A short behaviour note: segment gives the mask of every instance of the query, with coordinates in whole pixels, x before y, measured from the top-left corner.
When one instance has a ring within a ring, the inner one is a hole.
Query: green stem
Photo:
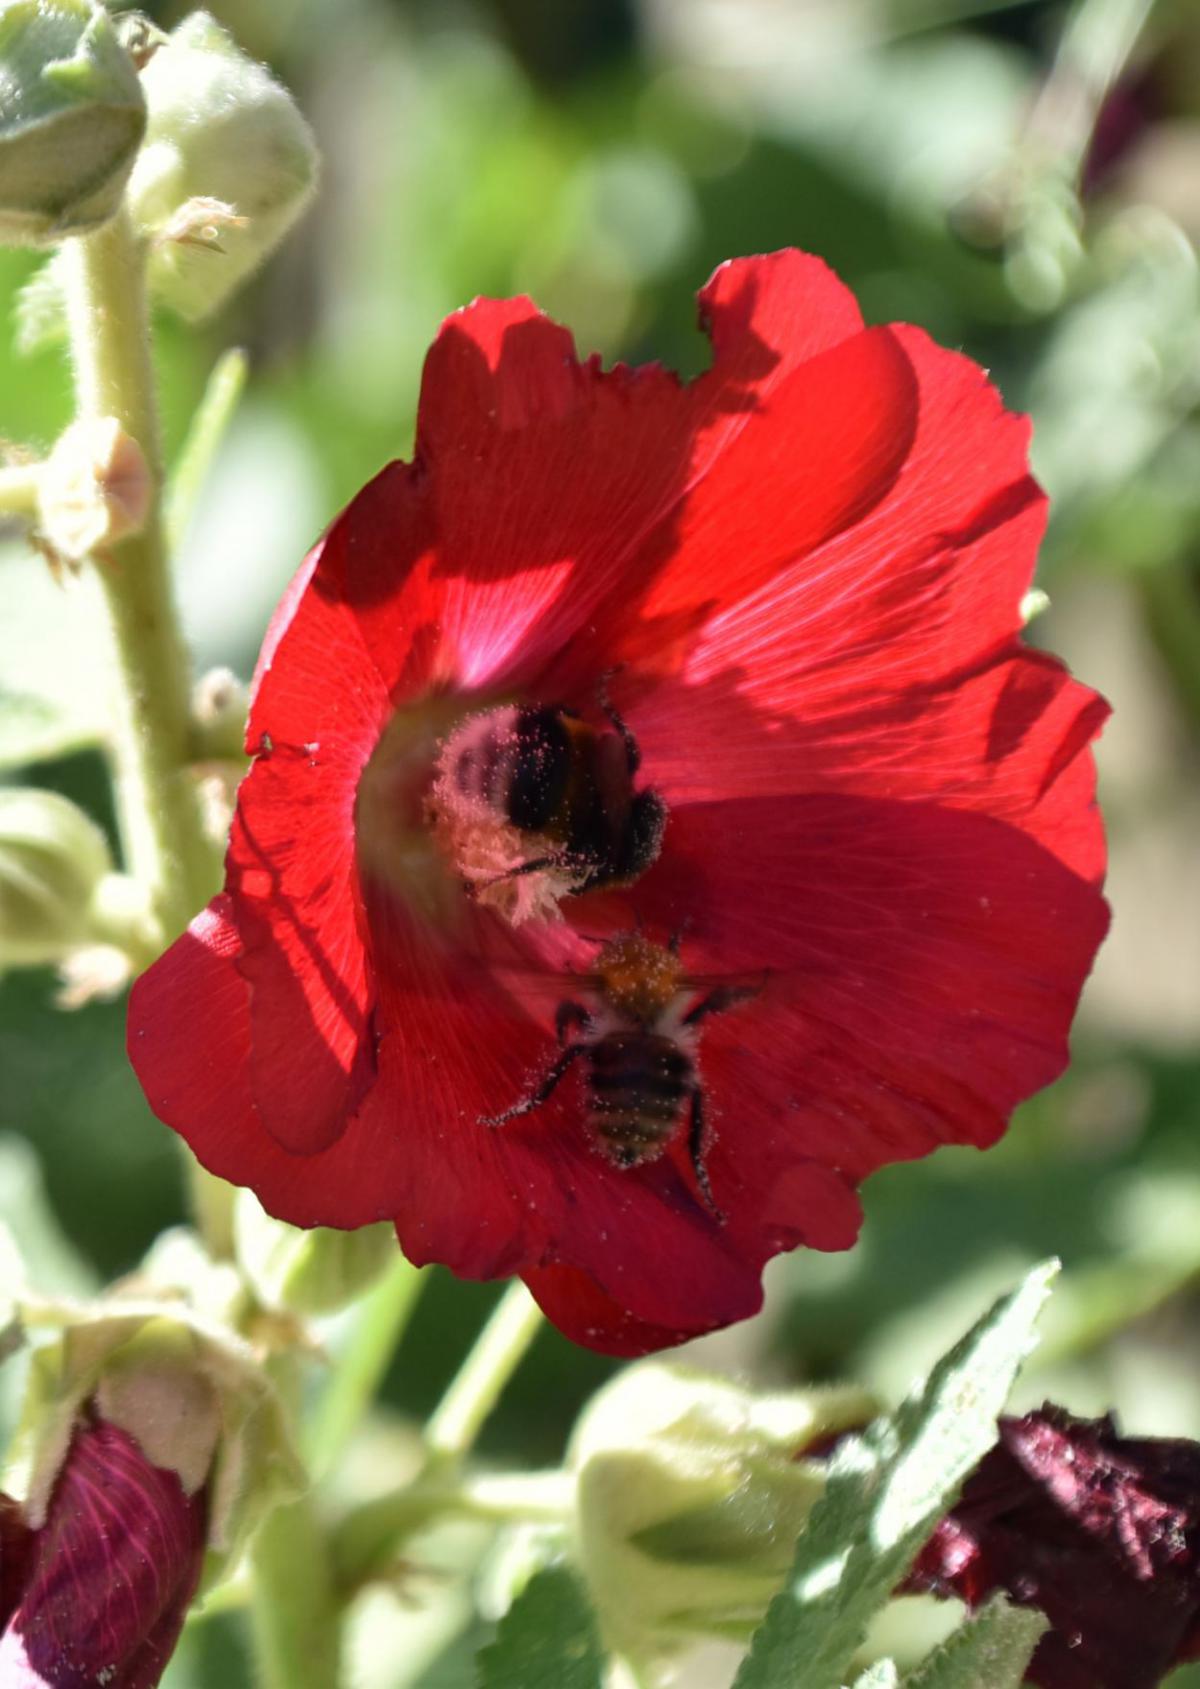
[[[144,530],[113,547],[110,559],[97,568],[108,609],[120,676],[112,732],[116,799],[128,869],[147,889],[164,944],[172,940],[215,889],[219,877],[215,851],[205,837],[195,783],[188,768],[190,667],[171,597],[162,514],[162,452],[152,365],[145,281],[145,249],[124,212],[100,230],[64,243],[64,265],[79,417],[114,417],[141,448],[151,471],[154,496]]]
[[[409,1537],[438,1515],[464,1511],[475,1517],[504,1518],[525,1514],[532,1493],[528,1483],[519,1478],[510,1481],[507,1491],[488,1490],[488,1480],[463,1480],[456,1471],[543,1322],[539,1308],[518,1280],[505,1292],[426,1426],[424,1436],[426,1460],[422,1470],[410,1484],[355,1511],[338,1530],[333,1551],[338,1585],[344,1595],[384,1572]],[[561,1488],[552,1503],[557,1518],[563,1510]],[[562,1474],[553,1475],[561,1486]]]
[[[494,1525],[522,1522],[568,1525],[573,1515],[576,1478],[569,1472],[556,1470],[545,1472],[477,1475],[455,1478],[440,1472],[419,1476],[412,1484],[354,1509],[341,1523],[333,1536],[332,1553],[337,1584],[344,1602],[373,1579],[385,1577],[411,1538],[435,1520],[456,1517]]]
[[[536,1303],[520,1281],[514,1281],[504,1294],[425,1428],[425,1444],[432,1461],[457,1461],[471,1449],[482,1426],[540,1328],[542,1317]]]
[[[108,611],[119,675],[113,707],[110,751],[114,767],[114,790],[127,869],[146,890],[159,944],[166,947],[220,884],[219,853],[205,835],[197,789],[188,765],[191,670],[172,599],[163,522],[163,466],[145,279],[146,251],[124,210],[112,222],[91,234],[66,241],[62,250],[78,413],[81,418],[114,417],[141,448],[152,476],[152,499],[143,531],[117,544],[98,570]],[[189,1154],[187,1164],[194,1212],[214,1255],[230,1253],[232,1190],[204,1172]]]
[[[331,1578],[327,1546],[308,1498],[277,1508],[261,1525],[252,1544],[251,1616],[260,1689],[333,1689],[340,1681],[340,1626]]]
[[[168,541],[172,551],[177,550],[182,543],[205,486],[214,459],[222,443],[245,386],[249,367],[246,353],[239,349],[229,349],[217,360],[174,467],[165,500],[165,518]]]
[[[296,1501],[275,1509],[261,1524],[250,1545],[251,1586],[250,1611],[259,1689],[336,1689],[341,1681],[341,1628],[329,1543],[309,1494]],[[294,1355],[279,1354],[267,1366],[295,1420],[300,1398],[300,1363]]]
[[[41,464],[20,464],[0,467],[0,517],[15,517],[32,521],[38,515],[38,494]]]
[[[371,1290],[357,1311],[349,1339],[334,1357],[333,1373],[306,1433],[306,1451],[310,1470],[317,1479],[333,1464],[377,1392],[428,1274],[412,1266],[397,1250],[396,1260],[380,1283]]]

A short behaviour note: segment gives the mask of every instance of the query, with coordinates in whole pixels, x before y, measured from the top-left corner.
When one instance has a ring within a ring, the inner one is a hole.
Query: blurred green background
[[[776,1262],[762,1318],[696,1346],[696,1360],[774,1381],[854,1375],[894,1396],[1025,1262],[1058,1252],[1069,1269],[1023,1397],[1053,1395],[1081,1413],[1115,1407],[1129,1431],[1200,1436],[1200,788],[1200,277],[1200,4],[1096,0],[1081,5],[945,0],[215,0],[210,9],[289,84],[315,127],[326,159],[321,197],[281,254],[220,320],[199,333],[163,320],[157,349],[173,450],[221,348],[246,347],[252,378],[182,553],[178,591],[200,668],[227,662],[247,677],[272,603],[315,534],[378,464],[409,449],[422,354],[443,315],[475,294],[526,291],[573,329],[581,349],[695,370],[705,358],[691,296],[721,258],[793,243],[824,255],[856,291],[870,320],[913,320],[990,368],[1010,404],[1035,415],[1035,463],[1055,510],[1038,581],[1052,602],[1031,630],[1116,706],[1099,758],[1111,839],[1114,928],[1084,1000],[1070,1077],[1022,1111],[1002,1148],[887,1170],[866,1189],[864,1241],[847,1256]],[[0,984],[0,1199],[51,1281],[122,1272],[182,1210],[175,1143],[148,1115],[122,1058],[122,1002],[60,1012],[51,974],[9,974]],[[6,545],[0,685],[51,699],[71,751],[18,774],[61,789],[110,822],[104,770],[86,741],[103,697],[86,590]],[[574,1413],[611,1366],[546,1331],[487,1431],[485,1453],[554,1462]],[[420,1415],[434,1402],[495,1295],[437,1274],[394,1361],[387,1394],[397,1410]],[[4,437],[45,447],[69,417],[69,381],[60,351],[20,357],[0,334]],[[367,1650],[362,1689],[468,1684],[459,1608],[406,1651]],[[217,1620],[201,1625],[173,1684],[242,1682],[229,1631]],[[27,255],[0,253],[5,313],[32,267]],[[167,27],[188,8],[166,3],[146,8]],[[59,1231],[40,1211],[39,1178]]]

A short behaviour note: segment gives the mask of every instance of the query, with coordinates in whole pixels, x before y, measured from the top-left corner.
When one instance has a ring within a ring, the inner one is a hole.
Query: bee
[[[584,1063],[585,1127],[596,1148],[616,1167],[630,1168],[658,1159],[675,1136],[686,1112],[688,1153],[703,1202],[718,1221],[725,1219],[714,1199],[706,1165],[707,1135],[704,1091],[697,1064],[700,1024],[759,992],[761,985],[717,984],[697,999],[695,985],[684,977],[677,938],[664,948],[636,932],[615,936],[600,952],[592,982],[600,1003],[594,1011],[569,998],[558,1005],[555,1022],[560,1052],[530,1093],[498,1115],[482,1118],[481,1123],[495,1128],[530,1113],[546,1101],[576,1061]]]
[[[604,886],[619,886],[633,881],[658,858],[667,816],[666,804],[654,790],[633,786],[642,759],[636,737],[608,700],[602,684],[599,701],[610,727],[596,728],[566,706],[506,706],[469,719],[448,742],[441,757],[442,777],[453,793],[538,840],[539,853],[479,885],[475,890],[545,869],[567,869],[573,894]]]

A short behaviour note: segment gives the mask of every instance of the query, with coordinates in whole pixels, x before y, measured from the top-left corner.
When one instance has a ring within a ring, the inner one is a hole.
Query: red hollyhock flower
[[[0,1495],[0,1682],[8,1689],[92,1689],[101,1682],[111,1689],[154,1689],[173,1651],[200,1576],[205,1548],[205,1501],[203,1492],[189,1498],[175,1473],[151,1465],[132,1436],[100,1420],[77,1429],[52,1492],[44,1525],[31,1531],[10,1499]]]
[[[1044,1689],[1155,1689],[1173,1666],[1200,1657],[1200,1444],[1188,1441],[1120,1438],[1110,1417],[1085,1422],[1048,1403],[1038,1412],[1000,1420],[1000,1440],[967,1482],[960,1501],[925,1546],[905,1588],[961,1598],[974,1608],[997,1590],[1046,1614],[1052,1627],[1041,1639],[1027,1676]]]
[[[1015,1104],[1062,1071],[1074,1005],[1106,923],[1090,744],[1106,706],[1018,636],[1046,505],[1027,468],[1028,423],[1006,412],[979,368],[906,326],[864,329],[854,300],[817,259],[789,252],[722,265],[700,298],[713,367],[688,385],[658,367],[602,369],[527,301],[479,302],[446,321],[425,364],[414,461],[387,467],[332,525],[283,599],[260,657],[225,890],[135,986],[129,1050],[151,1104],[217,1175],[252,1187],[270,1212],[298,1224],[349,1227],[392,1216],[407,1255],[478,1279],[519,1272],[554,1322],[578,1341],[614,1353],[643,1353],[753,1313],[765,1259],[791,1247],[848,1248],[861,1222],[855,1187],[874,1168],[951,1143],[992,1144]],[[627,1164],[600,1152],[599,1059],[578,1061],[549,1097],[499,1127],[555,1060],[555,1006],[582,999],[563,1036],[590,1043],[630,1022],[589,985],[600,939],[638,924],[659,945],[682,930],[682,968],[753,993],[690,1030],[680,1026],[701,985],[652,1020],[688,1058],[658,1081],[636,1062],[609,1080],[658,1135]],[[689,1072],[704,1089],[706,1199],[684,1125]],[[605,679],[643,759],[633,775],[603,692]]]

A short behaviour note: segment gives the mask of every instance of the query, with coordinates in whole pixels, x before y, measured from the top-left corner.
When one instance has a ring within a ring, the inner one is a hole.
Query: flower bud
[[[578,1474],[578,1554],[611,1645],[637,1658],[703,1633],[739,1637],[753,1630],[791,1563],[796,1536],[825,1483],[825,1464],[814,1455],[837,1434],[866,1424],[875,1406],[862,1390],[829,1388],[756,1396],[724,1380],[693,1373],[678,1365],[653,1362],[630,1368],[599,1394],[585,1411],[573,1435],[570,1460]]]
[[[276,247],[305,206],[315,184],[318,157],[311,132],[287,91],[262,67],[243,54],[228,34],[205,12],[192,13],[154,54],[142,75],[149,112],[146,140],[130,183],[130,205],[139,230],[151,240],[150,283],[153,295],[189,320],[196,321],[215,311]]]
[[[10,1523],[0,1527],[0,1551],[4,1556],[0,1618],[0,1682],[28,1689],[55,1689],[64,1684],[103,1683],[110,1689],[150,1689],[158,1683],[176,1643],[201,1574],[206,1542],[206,1496],[202,1489],[189,1493],[177,1475],[154,1464],[135,1437],[89,1412],[74,1431],[38,1528],[32,1528],[7,1496],[0,1499]]]
[[[266,1306],[302,1315],[319,1315],[335,1312],[362,1294],[395,1262],[398,1248],[394,1226],[388,1221],[349,1232],[319,1228],[303,1231],[267,1215],[251,1191],[239,1190],[235,1210],[235,1240],[238,1262],[258,1297]]]
[[[278,1503],[293,1498],[306,1483],[278,1396],[254,1349],[164,1285],[144,1276],[96,1302],[42,1299],[21,1288],[13,1305],[18,1328],[32,1348],[23,1412],[10,1452],[4,1487],[22,1498],[24,1523],[39,1532],[53,1516],[58,1482],[81,1427],[101,1421],[134,1441],[150,1465],[173,1477],[187,1497],[204,1497],[205,1584],[212,1585],[233,1562],[260,1519]]]
[[[960,1499],[922,1551],[903,1590],[960,1598],[974,1609],[999,1590],[1019,1605],[1039,1608],[1050,1621],[1027,1670],[1029,1683],[1055,1689],[1153,1689],[1177,1665],[1200,1658],[1200,1443],[1179,1439],[1133,1439],[1120,1436],[1110,1418],[1087,1422],[1047,1402],[1039,1411],[999,1421],[999,1440],[967,1480]]]
[[[36,966],[56,962],[93,936],[92,912],[95,896],[113,865],[103,832],[69,800],[55,793],[37,789],[0,787],[0,966]]]
[[[149,512],[153,490],[149,468],[140,445],[123,430],[115,417],[81,419],[71,424],[56,443],[40,472],[38,525],[42,537],[64,562],[76,563],[141,530]]]
[[[47,245],[98,226],[116,213],[146,125],[146,105],[135,67],[120,43],[106,9],[92,0],[0,0],[0,244]]]

